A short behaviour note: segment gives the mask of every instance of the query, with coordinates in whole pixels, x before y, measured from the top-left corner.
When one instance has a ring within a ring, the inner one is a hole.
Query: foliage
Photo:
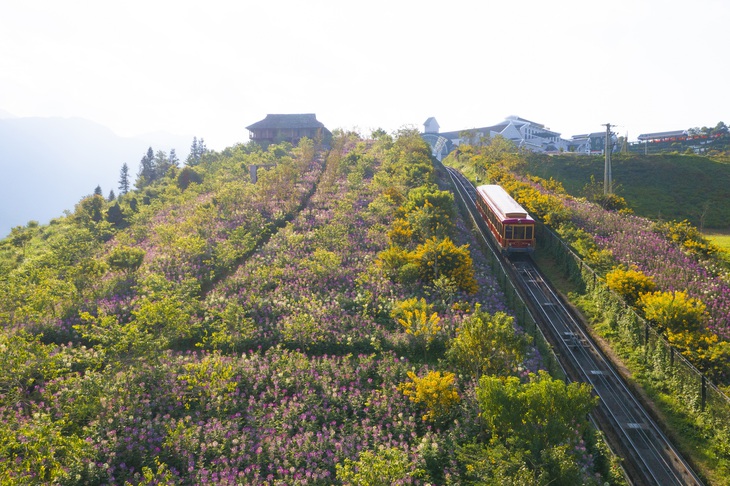
[[[392,247],[397,247],[398,249],[411,247],[414,241],[414,231],[410,222],[406,219],[398,218],[392,222],[392,227],[388,233],[388,237],[391,243]]]
[[[337,479],[341,481],[343,485],[354,486],[387,486],[405,484],[412,484],[413,479],[424,473],[417,470],[407,452],[394,447],[382,447],[377,450],[367,450],[360,453],[357,461],[345,459],[344,464],[337,464]]]
[[[3,409],[0,417],[4,423],[0,430],[0,455],[4,460],[0,462],[0,480],[4,485],[15,486],[72,483],[81,484],[87,473],[87,469],[84,463],[88,463],[93,456],[92,446],[78,436],[65,434],[63,430],[65,424],[63,420],[55,421],[46,413],[38,411],[33,414],[32,421],[17,417],[9,410]]]
[[[608,288],[616,292],[632,305],[638,301],[642,294],[654,291],[656,285],[653,279],[637,269],[624,269],[618,267],[606,274],[606,283]]]
[[[690,253],[695,254],[701,257],[711,257],[719,252],[718,247],[714,245],[698,231],[698,229],[686,220],[679,222],[659,222],[654,225],[654,229],[665,237],[681,246]]]
[[[448,277],[462,290],[468,293],[473,293],[477,291],[477,283],[474,277],[471,255],[466,247],[457,247],[449,237],[440,240],[432,238],[416,248],[412,257],[413,261],[418,267],[421,280],[428,283],[433,282],[441,277]]]
[[[431,343],[442,329],[440,323],[441,319],[437,313],[425,311],[417,308],[412,310],[405,310],[402,317],[398,318],[397,321],[403,328],[407,334],[413,337],[420,346],[427,350]]]
[[[590,181],[583,189],[583,193],[589,201],[593,202],[605,209],[611,211],[628,211],[628,205],[625,199],[614,193],[604,194],[604,186],[603,182],[597,182],[594,175],[590,175]],[[612,190],[617,191],[616,186]]]
[[[186,190],[190,185],[194,183],[198,184],[202,183],[202,177],[193,169],[186,165],[179,173],[177,179],[177,183],[178,187],[182,190]]]
[[[542,370],[538,375],[530,374],[528,382],[524,383],[517,377],[503,378],[485,375],[480,379],[477,394],[482,418],[492,438],[492,444],[500,444],[513,454],[517,454],[519,467],[512,474],[523,475],[525,466],[534,471],[535,476],[540,478],[539,485],[554,482],[561,484],[591,483],[590,472],[591,455],[586,452],[584,437],[588,429],[587,415],[596,406],[598,398],[592,395],[588,385],[580,383],[565,383],[550,377]],[[582,477],[578,482],[561,482],[569,478],[574,481],[576,477]]]
[[[638,302],[647,319],[657,324],[659,328],[665,330],[669,333],[677,333],[689,331],[697,331],[701,329],[705,313],[706,307],[700,300],[688,297],[687,293],[680,291],[666,292],[660,291],[646,293],[641,295]]]
[[[144,250],[124,245],[116,246],[107,257],[107,262],[112,269],[120,270],[128,274],[137,270],[143,263],[145,254]]]
[[[409,381],[399,384],[399,390],[413,402],[417,404],[423,404],[427,412],[422,416],[422,421],[441,421],[448,417],[461,399],[455,387],[455,374],[448,372],[430,371],[423,377],[419,377],[409,370],[408,375]]]
[[[473,313],[464,320],[457,329],[457,335],[451,342],[446,356],[461,370],[466,374],[473,377],[478,381],[482,375],[506,375],[516,373],[526,357],[528,352],[530,341],[529,337],[515,330],[513,317],[501,312],[493,314],[483,311],[478,305]]]

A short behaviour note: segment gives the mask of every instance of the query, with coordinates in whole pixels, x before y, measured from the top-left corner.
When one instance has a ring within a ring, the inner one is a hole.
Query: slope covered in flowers
[[[566,203],[572,211],[572,220],[580,227],[594,236],[598,248],[610,251],[618,263],[628,267],[635,267],[653,278],[659,288],[669,291],[685,291],[692,297],[702,300],[707,306],[708,313],[706,326],[724,340],[730,340],[730,283],[722,278],[722,272],[706,260],[699,259],[685,248],[670,240],[663,234],[653,229],[655,226],[645,218],[605,211],[594,204],[569,198]]]
[[[586,387],[560,384],[539,371],[541,359],[504,305],[504,298],[463,221],[444,219],[435,204],[450,214],[448,194],[439,187],[428,149],[417,133],[405,132],[368,141],[340,132],[326,153],[307,140],[298,146],[238,147],[208,155],[194,169],[201,183],[183,184],[174,168],[162,181],[120,198],[122,219],[108,217],[111,204],[93,198],[81,202],[75,213],[47,228],[25,227],[31,238],[3,246],[0,309],[3,331],[0,337],[0,481],[5,484],[459,484],[514,481],[602,484],[611,474],[584,418],[594,403]],[[506,398],[524,400],[525,412],[544,416],[534,425],[549,432],[532,437],[533,426],[493,413],[487,422],[479,414],[504,408]],[[248,181],[248,165],[274,161],[277,167],[261,173],[257,185]],[[385,256],[395,253],[404,257],[396,266]],[[419,236],[411,242],[393,225]],[[466,329],[485,338],[474,343]]]

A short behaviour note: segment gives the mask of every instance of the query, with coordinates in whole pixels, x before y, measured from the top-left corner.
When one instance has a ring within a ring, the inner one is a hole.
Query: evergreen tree
[[[107,200],[109,202],[111,202],[115,200],[116,199],[116,195],[112,189],[109,194]]]
[[[169,154],[168,163],[170,167],[179,167],[179,159],[174,148],[172,148]]]
[[[116,202],[107,209],[106,220],[110,223],[115,227],[120,229],[126,227],[127,223],[125,215],[122,210],[118,202]]]
[[[170,165],[167,153],[159,149],[155,154],[154,159],[155,175],[155,179],[159,179],[165,176],[170,167]]]
[[[186,165],[191,166],[197,165],[198,161],[197,157],[198,149],[198,144],[197,137],[194,137],[191,145],[190,152],[186,160]]]
[[[201,161],[202,156],[207,152],[207,148],[202,137],[199,141],[195,136],[191,145],[190,153],[187,158],[186,165],[191,166],[198,165]]]
[[[140,162],[140,166],[137,179],[135,186],[140,189],[150,184],[157,178],[156,175],[155,160],[154,153],[151,147],[149,147],[147,152]]]
[[[123,195],[127,193],[129,189],[129,169],[128,164],[124,163],[121,169],[120,173],[119,186],[120,194]]]
[[[95,189],[94,190],[94,195],[102,196],[102,189],[100,185],[97,185]]]

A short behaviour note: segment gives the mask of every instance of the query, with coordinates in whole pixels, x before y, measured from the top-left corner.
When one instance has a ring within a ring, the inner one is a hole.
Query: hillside
[[[638,215],[653,219],[674,220],[688,220],[697,227],[727,231],[730,227],[730,163],[707,157],[691,155],[630,155],[614,155],[612,165],[613,180],[618,188],[617,193],[626,199],[629,206]],[[604,168],[604,157],[551,156],[530,155],[527,159],[526,172],[547,179],[551,177],[561,182],[570,194],[580,196],[592,176],[601,184],[603,180]]]
[[[179,137],[161,133],[131,138],[120,137],[104,126],[80,118],[31,118],[3,117],[0,113],[0,164],[3,169],[3,176],[0,180],[0,237],[6,236],[12,227],[25,224],[32,220],[47,224],[52,219],[63,215],[64,210],[71,210],[79,200],[93,192],[96,186],[100,185],[106,197],[111,189],[118,193],[118,180],[121,166],[127,162],[131,174],[136,175],[140,160],[150,146],[155,150],[169,151],[173,147],[183,161],[189,150],[192,137]]]
[[[0,428],[0,477],[7,484],[311,484],[449,484],[522,482],[524,476],[561,484],[620,484],[616,471],[585,417],[596,403],[586,385],[567,384],[545,373],[541,355],[509,311],[503,294],[469,229],[459,217],[443,175],[433,167],[428,147],[415,131],[371,140],[340,132],[327,152],[305,139],[297,148],[284,143],[262,150],[253,144],[206,153],[196,167],[170,168],[162,178],[111,203],[96,195],[80,201],[72,214],[49,225],[29,226],[0,243]],[[251,183],[248,168],[254,164],[274,164]]]

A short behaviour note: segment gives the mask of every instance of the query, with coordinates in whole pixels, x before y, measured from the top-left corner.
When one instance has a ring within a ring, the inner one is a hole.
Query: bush
[[[467,245],[458,248],[449,237],[443,239],[431,238],[417,248],[412,255],[413,260],[419,267],[419,273],[422,281],[429,284],[433,282],[440,277],[444,276],[453,280],[460,290],[473,294],[479,289],[474,274],[473,263]]]
[[[465,320],[457,330],[457,336],[452,341],[446,356],[466,373],[477,379],[486,374],[497,374],[502,375],[516,372],[518,367],[526,357],[529,347],[530,341],[529,337],[515,331],[514,326],[514,318],[502,312],[498,312],[493,315],[483,311],[477,306],[475,312]]]
[[[353,486],[387,486],[410,483],[409,479],[416,475],[414,472],[415,466],[409,457],[408,453],[395,447],[381,448],[376,451],[368,450],[361,452],[357,461],[345,459],[344,463],[336,466],[336,476],[344,485]]]
[[[180,172],[177,179],[177,184],[180,189],[184,191],[188,188],[190,184],[194,183],[201,184],[203,179],[200,174],[190,167],[185,166]]]
[[[621,268],[617,268],[606,274],[606,283],[609,288],[623,297],[629,304],[634,305],[638,300],[642,294],[654,291],[656,286],[652,278],[640,271],[635,269],[631,269],[625,270]]]
[[[706,307],[700,300],[688,297],[686,293],[681,291],[665,292],[658,291],[644,294],[639,299],[639,303],[647,319],[655,323],[663,330],[675,334],[687,331],[697,331],[701,330]]]
[[[423,404],[427,411],[422,417],[423,421],[431,420],[436,421],[446,418],[451,412],[454,406],[460,402],[460,398],[454,386],[455,374],[447,372],[442,373],[438,371],[429,371],[425,377],[420,378],[414,373],[409,371],[407,374],[411,381],[399,384],[399,389],[413,402],[417,404]]]
[[[145,254],[144,250],[124,245],[121,245],[114,248],[107,258],[107,262],[112,269],[120,270],[128,274],[137,270],[143,262]]]

